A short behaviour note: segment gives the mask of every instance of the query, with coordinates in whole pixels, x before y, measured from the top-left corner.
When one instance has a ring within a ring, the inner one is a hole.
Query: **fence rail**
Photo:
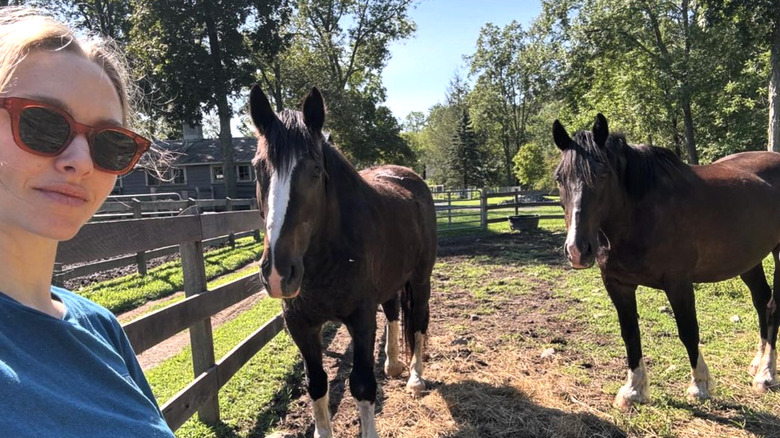
[[[552,201],[529,201],[525,199],[531,196],[535,198],[552,195],[553,193],[542,191],[520,191],[514,189],[510,191],[491,191],[491,189],[455,190],[434,192],[434,199],[440,234],[454,231],[471,230],[480,228],[485,229],[490,223],[506,222],[510,216],[519,214],[525,209],[536,207],[560,206],[558,202]],[[537,216],[541,219],[556,219],[563,218],[563,214],[542,214]],[[504,199],[499,203],[493,203],[492,201],[500,198]],[[506,215],[500,215],[504,211]]]
[[[215,361],[210,317],[220,311],[263,290],[254,273],[212,290],[207,290],[204,257],[202,246],[204,241],[234,233],[241,233],[255,230],[262,221],[258,210],[200,214],[190,211],[190,215],[168,218],[151,218],[87,223],[75,238],[60,244],[57,254],[57,263],[75,263],[150,250],[178,244],[181,257],[186,299],[126,324],[124,328],[135,351],[139,353],[148,349],[183,330],[189,328],[192,351],[194,375],[193,381],[162,406],[163,414],[170,427],[175,430],[197,411],[201,420],[214,425],[219,419],[218,391],[246,362],[281,331],[283,326],[281,314],[277,315],[244,340],[219,361]]]

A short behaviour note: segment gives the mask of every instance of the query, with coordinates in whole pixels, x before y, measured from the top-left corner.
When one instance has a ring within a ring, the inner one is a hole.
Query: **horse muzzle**
[[[575,242],[571,243],[567,242],[564,246],[564,250],[569,261],[572,267],[576,269],[583,269],[590,268],[595,263],[595,257],[594,246],[589,242],[585,241],[583,242]]]
[[[294,298],[300,293],[300,289],[304,272],[302,260],[296,258],[290,262],[273,264],[265,260],[261,260],[261,280],[270,297],[275,298]]]

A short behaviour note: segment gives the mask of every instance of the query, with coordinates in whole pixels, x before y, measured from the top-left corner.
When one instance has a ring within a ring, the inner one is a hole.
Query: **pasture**
[[[386,379],[382,371],[384,317],[380,315],[375,372],[380,385],[376,421],[381,437],[479,437],[708,436],[763,437],[780,436],[780,393],[753,394],[747,370],[757,341],[757,322],[746,287],[738,280],[697,286],[696,295],[703,351],[717,384],[711,401],[691,406],[684,397],[690,371],[663,293],[641,288],[638,294],[640,320],[653,402],[625,415],[611,407],[612,399],[625,378],[625,354],[614,309],[605,292],[596,268],[580,271],[569,268],[560,250],[565,237],[562,220],[542,221],[540,230],[532,233],[510,233],[506,224],[494,224],[487,232],[443,238],[433,277],[432,309],[425,376],[429,386],[422,398],[412,399],[404,391],[406,373],[397,379]],[[311,436],[313,423],[298,352],[287,335],[280,334],[236,375],[220,392],[223,407],[221,423],[210,427],[193,418],[175,433],[180,437],[212,437]],[[325,366],[329,379],[335,436],[359,437],[358,413],[346,387],[352,353],[345,327],[330,324],[325,331]],[[263,299],[249,306],[247,311],[214,329],[217,358],[279,310],[279,301]],[[191,375],[188,348],[146,372],[160,403],[164,403]],[[554,355],[542,357],[544,351],[553,348]]]

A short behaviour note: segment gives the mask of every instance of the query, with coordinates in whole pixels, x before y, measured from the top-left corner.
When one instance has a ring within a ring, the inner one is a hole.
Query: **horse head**
[[[555,144],[561,151],[561,160],[555,172],[555,176],[560,192],[560,200],[565,213],[566,226],[568,231],[564,250],[572,266],[579,269],[593,266],[600,244],[604,244],[606,239],[600,231],[600,224],[607,214],[610,199],[617,182],[617,177],[606,153],[606,145],[609,132],[606,118],[598,113],[592,131],[577,131],[572,139],[558,120],[553,121],[553,136]]]
[[[257,177],[257,198],[260,211],[265,223],[265,240],[261,263],[261,278],[270,296],[277,298],[293,298],[299,294],[304,274],[303,258],[321,224],[325,207],[325,182],[326,178],[322,147],[326,139],[322,132],[325,115],[325,106],[322,96],[316,87],[303,100],[302,111],[285,110],[276,115],[265,95],[256,84],[250,91],[250,114],[258,134],[258,148],[253,162]]]

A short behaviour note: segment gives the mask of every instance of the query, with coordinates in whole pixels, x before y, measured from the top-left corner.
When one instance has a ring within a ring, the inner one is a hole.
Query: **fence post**
[[[480,208],[481,217],[480,220],[482,229],[487,229],[487,220],[488,216],[487,211],[487,192],[484,188],[478,190],[480,195]]]
[[[141,251],[136,254],[136,261],[138,272],[141,276],[145,276],[147,274],[146,251]],[[142,203],[136,198],[131,199],[133,211],[133,218],[138,219],[142,218]]]
[[[448,225],[451,225],[452,221],[452,200],[451,198],[452,192],[448,192],[447,194],[448,198],[448,210],[447,208],[448,216]]]
[[[179,245],[182,264],[185,296],[189,297],[205,292],[207,288],[205,265],[203,254],[202,241],[184,242]],[[210,317],[193,325],[189,329],[192,350],[193,370],[195,378],[215,365],[212,328]],[[219,420],[218,387],[214,386],[198,412],[199,419],[206,424],[216,424]],[[199,215],[198,207],[189,208],[189,214]]]
[[[518,216],[519,212],[519,204],[518,206],[519,201],[518,196],[518,191],[516,186],[514,189],[514,196],[515,212],[515,216]]]
[[[229,197],[226,197],[226,211],[233,211],[233,199]],[[230,246],[234,248],[236,244],[235,238],[235,234],[231,232],[228,236],[228,239]]]

